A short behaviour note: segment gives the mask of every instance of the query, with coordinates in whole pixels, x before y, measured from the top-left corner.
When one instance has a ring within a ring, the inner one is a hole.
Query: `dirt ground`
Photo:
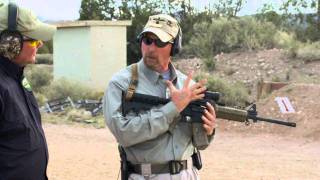
[[[200,172],[202,180],[225,179],[267,180],[272,179],[304,179],[313,180],[320,179],[320,142],[316,140],[311,140],[307,138],[287,137],[269,133],[251,133],[250,130],[243,132],[228,131],[218,127],[217,133],[214,141],[207,150],[203,151],[202,155],[204,167]],[[89,127],[82,127],[75,125],[62,125],[44,124],[44,128],[46,133],[50,155],[48,171],[49,178],[52,180],[109,180],[117,179],[119,168],[119,157],[115,140],[108,129],[97,129]]]
[[[297,123],[297,128],[286,127],[263,123],[259,123],[249,126],[239,123],[233,123],[219,119],[217,133],[213,142],[202,154],[204,167],[200,172],[202,180],[237,180],[241,179],[250,180],[320,180],[320,174],[320,84],[320,75],[319,71],[320,61],[306,64],[299,61],[292,61],[286,58],[280,50],[274,49],[265,51],[242,54],[237,53],[227,54],[222,54],[217,57],[217,70],[213,73],[233,80],[243,81],[252,89],[258,78],[263,78],[268,81],[277,78],[291,84],[274,92],[268,97],[257,102],[257,108],[260,116],[265,117],[281,119]],[[44,128],[46,133],[50,155],[48,173],[50,180],[112,180],[117,179],[119,171],[119,157],[116,141],[108,129],[98,129],[91,127],[82,127],[78,125],[56,125],[45,123]],[[277,97],[288,97],[297,113],[291,114],[280,114],[278,105],[273,101]],[[185,66],[196,67],[201,71],[201,66],[197,60],[178,62],[177,66],[186,70]]]

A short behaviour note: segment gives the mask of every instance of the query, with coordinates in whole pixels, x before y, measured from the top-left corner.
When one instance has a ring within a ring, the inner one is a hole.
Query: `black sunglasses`
[[[149,37],[146,36],[142,37],[142,39],[143,43],[149,46],[150,45],[153,43],[158,47],[160,48],[164,47],[168,44],[170,43],[168,42],[163,42],[159,39],[153,39]]]

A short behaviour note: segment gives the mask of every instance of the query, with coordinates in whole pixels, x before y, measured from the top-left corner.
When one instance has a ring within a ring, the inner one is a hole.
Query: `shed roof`
[[[123,21],[102,21],[92,20],[88,20],[86,21],[73,21],[63,22],[55,24],[57,27],[58,28],[65,28],[82,27],[99,26],[129,26],[133,23],[129,20]]]

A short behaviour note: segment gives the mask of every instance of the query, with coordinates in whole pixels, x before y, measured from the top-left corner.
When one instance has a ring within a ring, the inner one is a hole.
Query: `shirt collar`
[[[163,79],[162,78],[161,74],[147,67],[144,62],[142,58],[138,63],[138,68],[139,72],[140,72],[144,73],[145,77],[147,77],[151,82],[156,83],[159,79]],[[176,70],[170,61],[169,65],[169,69],[171,74],[171,81],[175,84],[177,80],[177,77]]]
[[[22,67],[14,63],[10,60],[4,57],[1,57],[0,55],[0,68],[4,70],[7,74],[17,80],[22,80],[23,78],[23,73],[24,67]]]

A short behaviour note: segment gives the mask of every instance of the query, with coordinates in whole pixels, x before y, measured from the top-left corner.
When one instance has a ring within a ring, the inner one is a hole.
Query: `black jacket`
[[[41,126],[41,119],[36,100],[31,90],[26,88],[22,85],[23,75],[23,69],[10,61],[0,56],[0,180],[43,180],[47,179],[46,171],[48,159],[48,152],[44,132]]]

